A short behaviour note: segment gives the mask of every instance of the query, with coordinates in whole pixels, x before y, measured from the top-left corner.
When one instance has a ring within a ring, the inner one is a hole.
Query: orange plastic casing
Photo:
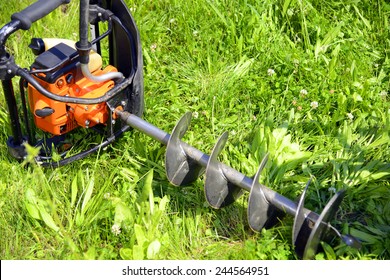
[[[55,135],[61,135],[69,132],[77,127],[92,127],[98,124],[106,124],[108,117],[108,112],[106,104],[102,103],[89,105],[66,103],[55,101],[43,95],[39,92],[29,83],[28,91],[29,106],[34,115],[34,121],[36,126],[40,129]],[[77,79],[75,78],[81,74],[77,73],[77,69],[74,69],[55,80],[57,81],[49,83],[37,77],[38,82],[49,91],[60,96],[67,96],[85,98],[97,98],[102,96],[110,89],[114,86],[114,82],[110,80],[103,82],[94,82],[84,77]],[[92,75],[101,75],[110,72],[118,72],[115,67],[108,65],[105,69],[95,71]],[[53,114],[43,117],[37,116],[36,111],[46,108],[50,108],[54,110]]]

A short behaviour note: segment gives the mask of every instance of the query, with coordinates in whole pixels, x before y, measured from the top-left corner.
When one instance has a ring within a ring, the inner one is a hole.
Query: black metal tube
[[[11,144],[14,146],[20,146],[23,142],[23,135],[21,129],[17,105],[13,88],[12,79],[14,75],[12,69],[10,69],[14,63],[13,57],[6,51],[5,46],[6,41],[8,37],[19,29],[21,24],[19,20],[14,20],[4,25],[0,30],[0,78],[2,81],[2,85],[9,113],[10,122],[12,134]]]
[[[93,28],[94,35],[93,35],[95,39],[100,37],[100,33],[99,24],[97,23],[95,24],[94,25],[94,30]],[[97,41],[96,44],[92,43],[93,46],[94,44],[96,48],[96,52],[101,55],[102,54],[101,51],[101,46],[100,41]],[[111,21],[108,22],[111,23]]]
[[[12,80],[3,80],[2,83],[4,93],[9,113],[10,120],[13,139],[13,143],[16,147],[17,146],[21,145],[23,142],[23,136],[21,128],[20,123],[17,105],[16,101],[13,87],[12,82]]]
[[[88,37],[89,24],[88,20],[89,14],[89,0],[82,0],[80,1],[79,26],[79,35],[80,39],[79,44],[80,42],[80,47],[86,48],[89,44]]]
[[[89,54],[92,48],[92,44],[90,43],[88,39],[89,29],[89,0],[80,0],[79,26],[79,36],[80,40],[76,43],[76,47],[79,53],[80,59],[80,63],[86,65],[89,63]]]
[[[29,115],[27,105],[26,95],[25,88],[25,82],[27,82],[23,79],[20,79],[19,84],[19,88],[22,104],[23,115],[25,124],[25,129],[27,133],[27,139],[29,144],[31,145],[35,145],[35,135],[33,135],[31,128]]]
[[[7,57],[7,53],[5,49],[5,43],[9,36],[20,28],[20,21],[18,20],[14,20],[4,25],[0,30],[0,60],[3,60],[6,55]]]

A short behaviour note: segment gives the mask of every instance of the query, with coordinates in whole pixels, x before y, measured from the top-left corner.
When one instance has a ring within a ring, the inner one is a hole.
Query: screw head
[[[56,83],[56,86],[60,89],[64,86],[64,82],[63,79],[59,79]]]

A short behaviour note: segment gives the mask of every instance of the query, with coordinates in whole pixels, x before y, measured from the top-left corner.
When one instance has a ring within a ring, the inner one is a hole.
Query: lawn
[[[383,0],[318,1],[314,0],[177,0],[135,1],[125,0],[140,30],[144,56],[145,120],[168,132],[185,112],[192,111],[193,121],[183,140],[209,154],[218,138],[225,131],[229,131],[229,140],[219,160],[250,177],[254,175],[263,157],[269,152],[269,161],[259,180],[268,187],[293,200],[298,198],[311,176],[313,180],[308,190],[304,207],[320,213],[335,192],[346,188],[346,195],[332,224],[344,233],[350,233],[361,240],[363,246],[358,252],[334,240],[321,244],[316,259],[390,259],[390,95],[390,4]],[[275,227],[256,234],[248,228],[247,215],[248,193],[226,208],[215,210],[208,206],[204,197],[204,180],[200,179],[188,186],[176,187],[170,184],[165,175],[165,147],[134,129],[128,132],[111,146],[80,161],[55,169],[45,169],[35,164],[31,156],[22,163],[13,160],[8,154],[6,143],[10,130],[4,96],[0,89],[0,259],[296,259],[291,241],[293,217],[287,216]],[[29,67],[35,57],[27,47],[31,37],[54,37],[78,40],[78,1],[72,0],[68,7],[59,9],[34,24],[29,31],[19,31],[9,39],[7,46],[20,66]],[[34,0],[0,2],[0,25],[7,23],[12,13],[21,10]],[[82,143],[85,147],[100,139],[86,138]]]

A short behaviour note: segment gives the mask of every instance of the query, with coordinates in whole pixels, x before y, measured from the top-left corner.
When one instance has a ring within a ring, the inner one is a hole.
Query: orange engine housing
[[[30,109],[34,116],[35,125],[40,129],[54,135],[61,135],[69,132],[77,127],[92,127],[98,124],[106,124],[108,117],[108,111],[105,103],[88,105],[65,103],[52,100],[43,95],[30,84],[28,86],[28,97]],[[38,82],[49,91],[60,96],[67,96],[85,98],[95,98],[103,96],[108,90],[114,86],[114,82],[110,80],[103,82],[94,82],[81,75],[79,67],[75,67],[59,75],[53,80],[48,81],[45,74],[41,73],[35,77]],[[98,69],[91,74],[95,75],[101,75],[110,72],[118,72],[115,67],[108,65],[104,70]]]

